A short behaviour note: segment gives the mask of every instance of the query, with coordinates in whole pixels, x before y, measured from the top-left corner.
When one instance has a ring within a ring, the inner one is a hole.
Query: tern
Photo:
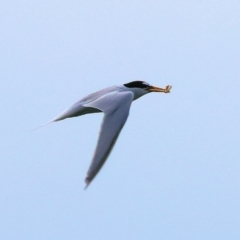
[[[67,118],[76,117],[87,114],[94,113],[103,112],[104,114],[103,120],[101,126],[96,148],[89,168],[85,179],[86,189],[97,174],[107,159],[114,146],[119,135],[128,117],[131,104],[135,100],[148,93],[155,92],[169,93],[171,88],[170,84],[164,88],[161,88],[153,86],[144,81],[134,81],[122,85],[112,86],[101,90],[91,94],[83,98],[74,104],[69,108],[50,122],[55,122],[60,121]]]

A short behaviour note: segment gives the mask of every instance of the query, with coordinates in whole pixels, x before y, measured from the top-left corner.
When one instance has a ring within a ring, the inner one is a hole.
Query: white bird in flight
[[[124,125],[128,117],[130,108],[132,101],[133,101],[146,94],[152,92],[158,92],[169,93],[171,88],[169,84],[165,89],[153,86],[143,81],[134,81],[122,85],[114,86],[109,87],[91,94],[85,97],[74,104],[60,115],[50,122],[56,122],[67,118],[76,117],[86,114],[93,113],[103,112],[104,115],[102,123],[96,148],[89,168],[85,179],[86,187],[88,186],[97,174],[105,162],[109,155],[118,137],[120,132]]]

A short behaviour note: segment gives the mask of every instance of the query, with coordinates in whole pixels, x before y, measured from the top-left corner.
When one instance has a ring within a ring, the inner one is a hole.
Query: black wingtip
[[[84,190],[88,190],[87,189],[89,185],[90,184],[86,184],[84,188]]]
[[[85,184],[84,190],[86,190],[91,182],[91,179],[88,177],[86,177],[85,182],[86,186]]]

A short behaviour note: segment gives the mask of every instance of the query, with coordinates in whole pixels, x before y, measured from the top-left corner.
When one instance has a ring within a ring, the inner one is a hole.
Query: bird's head
[[[135,81],[131,82],[124,84],[124,88],[125,86],[128,90],[133,92],[134,96],[134,100],[148,93],[153,92],[157,92],[170,93],[171,86],[169,85],[164,88],[166,89],[150,85],[150,84],[144,81]]]

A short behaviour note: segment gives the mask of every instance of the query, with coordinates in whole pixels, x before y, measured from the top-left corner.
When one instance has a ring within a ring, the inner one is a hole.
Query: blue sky
[[[45,239],[88,239],[118,239],[211,240],[240,239],[240,193],[239,132],[240,112],[239,108],[240,70],[240,32],[239,1],[121,1],[6,1],[1,4],[0,15],[1,36],[0,41],[1,80],[0,95],[1,104],[0,147],[0,238],[5,240],[12,239],[36,240]],[[95,146],[103,114],[93,114],[52,124],[34,132],[30,130],[50,120],[79,99],[92,92],[113,85],[130,82],[137,79],[144,80],[161,88],[169,84],[173,86],[171,94],[148,94],[133,103],[129,118],[108,161],[88,189],[84,191],[84,180]]]

